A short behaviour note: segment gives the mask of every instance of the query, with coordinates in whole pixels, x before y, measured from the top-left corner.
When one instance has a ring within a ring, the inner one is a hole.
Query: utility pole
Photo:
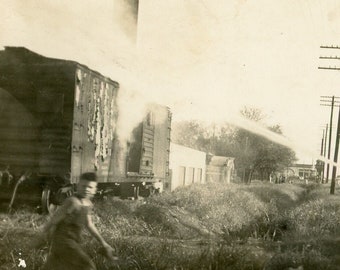
[[[320,156],[323,156],[324,138],[325,140],[324,134],[325,136],[325,130],[323,129],[322,137],[321,142]],[[320,180],[321,184],[323,180],[324,166],[324,161],[321,161],[322,169],[322,174],[320,169],[320,174],[321,172],[320,178],[321,178]]]
[[[320,156],[324,155],[323,154],[324,139],[324,135],[325,131],[324,129],[323,132],[321,142],[321,147]]]
[[[339,145],[340,127],[340,108],[339,106],[338,120],[336,136],[336,140],[334,156],[334,161],[332,175],[332,179],[331,183],[330,194],[332,194],[332,196],[335,192],[335,183],[337,168],[338,153],[339,149]]]
[[[335,98],[339,98],[340,97],[330,96],[321,96],[320,102],[323,102],[319,105],[324,106],[330,106],[331,108],[330,120],[329,127],[329,132],[328,151],[328,157],[327,155],[328,160],[326,174],[326,183],[328,183],[329,177],[329,173],[330,167],[329,163],[331,154],[332,132],[332,128],[333,114],[334,106],[338,106],[340,105],[335,105],[335,103],[340,103],[340,101],[335,101]]]
[[[325,139],[325,143],[323,149],[323,156],[326,157],[326,152],[327,138],[328,128],[328,124],[326,124],[326,130]]]
[[[331,183],[330,194],[334,194],[335,190],[335,182],[337,167],[338,154],[339,146],[340,124],[340,109],[339,107],[338,122],[336,136],[336,141],[334,155],[334,159],[332,175],[332,179]],[[330,136],[328,156],[328,160],[330,161],[330,146],[331,142],[332,124],[332,119],[333,109],[335,101],[334,99],[339,97],[336,97],[332,96],[332,102],[330,124]],[[338,56],[320,56],[319,59],[338,60],[340,59]],[[336,66],[332,67],[328,66],[330,67],[318,67],[318,69],[335,70],[340,70],[340,68]],[[331,45],[333,46],[320,46],[320,48],[325,49],[340,49],[340,47],[339,46],[335,46]],[[327,164],[327,182],[328,180],[329,168],[329,164]],[[323,104],[321,105],[330,106],[327,104]],[[325,102],[330,101],[328,100],[324,100]],[[339,103],[339,100],[335,102]],[[325,97],[328,98],[330,97]]]
[[[328,124],[326,124],[326,130],[325,134],[324,147],[323,157],[325,158],[323,171],[323,176],[322,183],[325,183],[326,181],[325,182],[326,178],[325,180],[326,170],[325,172],[326,168],[326,154],[327,142],[328,128]]]

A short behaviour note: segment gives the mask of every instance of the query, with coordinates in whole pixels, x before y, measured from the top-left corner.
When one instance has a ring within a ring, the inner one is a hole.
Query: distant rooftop
[[[217,156],[213,156],[210,161],[209,165],[218,166],[224,166],[228,165],[229,160],[234,160],[234,158],[230,157]]]
[[[311,164],[301,164],[295,163],[297,164],[293,164],[293,165],[289,167],[293,167],[308,168],[313,168],[313,165]]]

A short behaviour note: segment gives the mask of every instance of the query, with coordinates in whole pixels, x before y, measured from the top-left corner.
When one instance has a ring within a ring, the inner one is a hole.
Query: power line
[[[320,56],[319,59],[337,60],[340,60],[340,57],[336,56]],[[323,66],[319,66],[318,69],[331,70],[340,70],[340,68],[336,66],[333,67],[329,66],[327,67]],[[320,47],[320,48],[325,49],[340,49],[340,47],[339,46],[335,46],[331,45],[332,46],[323,45],[321,46]]]
[[[329,56],[320,56],[319,59],[333,59],[340,60],[340,57],[334,56],[335,57]]]
[[[318,69],[334,70],[340,70],[340,68],[339,68],[335,66],[336,67],[318,67]]]
[[[322,98],[324,99],[320,99],[320,102],[327,102],[330,100],[328,99]],[[340,101],[335,100],[336,97],[334,97],[334,103],[340,103]],[[333,97],[328,97],[331,98]]]
[[[325,45],[321,45],[320,48],[333,49],[340,49],[340,47],[338,46],[332,46],[334,45],[329,46]]]
[[[340,105],[334,105],[324,104],[320,104],[320,106],[324,106],[333,107],[340,107]]]

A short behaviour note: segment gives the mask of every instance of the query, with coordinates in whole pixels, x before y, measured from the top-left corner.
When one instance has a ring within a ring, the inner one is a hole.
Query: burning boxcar
[[[49,58],[42,56],[22,47],[6,47],[0,54],[0,190],[1,198],[10,201],[10,206],[17,201],[26,201],[41,202],[44,210],[49,212],[51,205],[58,205],[73,189],[81,174],[86,171],[96,171],[99,183],[99,191],[103,193],[110,191],[124,197],[147,195],[168,176],[171,114],[167,107],[156,105],[149,106],[144,120],[134,129],[128,146],[117,137],[117,122],[119,118],[119,109],[117,103],[119,87],[118,83],[85,66],[73,61]]]

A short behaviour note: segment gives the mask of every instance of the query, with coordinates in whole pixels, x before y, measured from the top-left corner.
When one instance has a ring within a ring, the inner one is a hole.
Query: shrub
[[[294,230],[296,233],[305,236],[313,236],[338,233],[340,226],[340,205],[336,204],[330,203],[322,199],[315,200],[310,200],[304,203],[291,211],[289,215],[290,220]]]
[[[319,251],[313,250],[298,252],[290,251],[279,253],[272,257],[272,259],[265,264],[264,270],[280,270],[285,269],[303,267],[299,269],[308,270],[316,270],[314,269],[323,270],[332,270],[338,269],[332,262],[330,259],[322,255]]]
[[[329,196],[325,186],[309,185],[292,185],[286,184],[276,185],[265,183],[246,185],[222,185],[218,183],[203,184],[180,188],[171,193],[165,193],[138,201],[121,200],[109,197],[95,202],[94,221],[100,231],[110,244],[116,247],[120,260],[115,265],[103,259],[98,243],[85,234],[85,246],[100,270],[118,269],[262,269],[270,256],[274,256],[266,265],[266,269],[282,269],[304,265],[304,269],[333,269],[328,267],[336,264],[333,257],[340,252],[335,246],[339,244],[330,236],[337,234],[340,223],[340,204],[339,196]],[[1,215],[0,232],[0,250],[5,252],[0,253],[0,264],[7,269],[16,269],[20,252],[25,259],[29,269],[39,269],[46,257],[46,249],[36,251],[30,250],[27,243],[34,237],[36,228],[44,222],[46,217],[32,214],[26,211],[18,211],[10,215]],[[319,240],[314,246],[309,243],[318,236],[321,240],[328,236],[332,244]],[[281,240],[285,245],[285,251],[275,251],[275,247],[280,246],[275,240]],[[300,244],[286,244],[299,238],[304,240],[302,246],[309,248],[300,249]],[[255,237],[256,245],[250,244]],[[267,248],[263,243],[270,243]]]

